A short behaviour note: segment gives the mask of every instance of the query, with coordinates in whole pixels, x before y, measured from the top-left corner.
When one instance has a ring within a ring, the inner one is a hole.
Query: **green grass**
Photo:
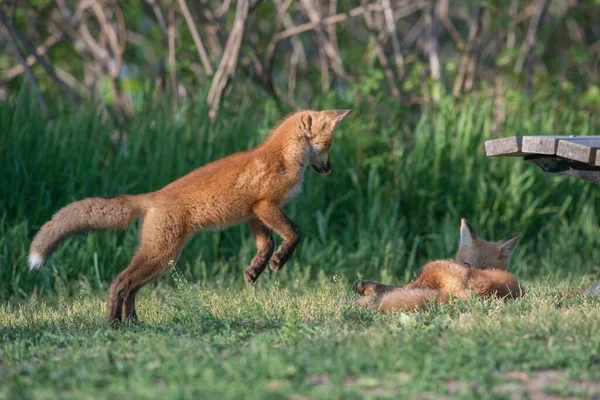
[[[0,398],[291,398],[415,398],[428,393],[430,398],[452,395],[457,398],[507,398],[517,389],[527,391],[526,383],[513,377],[519,371],[532,380],[549,370],[558,372],[560,378],[545,383],[545,392],[564,396],[572,394],[587,398],[600,394],[600,299],[569,295],[571,290],[589,286],[591,279],[567,281],[549,279],[528,283],[526,298],[516,301],[469,299],[446,305],[434,305],[419,314],[379,314],[354,306],[347,281],[336,279],[319,279],[309,285],[299,282],[286,286],[276,283],[238,289],[221,288],[211,289],[190,284],[175,276],[175,285],[144,290],[138,304],[140,323],[114,331],[105,326],[104,298],[83,292],[78,297],[48,305],[42,298],[17,306],[4,305],[0,309],[0,382]]]

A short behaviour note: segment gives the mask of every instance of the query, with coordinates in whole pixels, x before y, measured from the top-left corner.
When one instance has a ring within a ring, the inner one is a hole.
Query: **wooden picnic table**
[[[552,173],[558,173],[579,178],[600,185],[600,136],[580,136],[571,135],[567,136],[515,136],[485,141],[486,154],[491,157],[502,156],[522,157],[526,161],[534,162],[544,171]],[[600,295],[600,280],[583,293],[589,295]]]

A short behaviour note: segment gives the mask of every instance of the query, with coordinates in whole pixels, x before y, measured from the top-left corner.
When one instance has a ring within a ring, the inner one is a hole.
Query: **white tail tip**
[[[28,257],[28,262],[29,268],[30,270],[34,270],[38,269],[42,266],[44,262],[44,258],[38,253],[30,253]]]

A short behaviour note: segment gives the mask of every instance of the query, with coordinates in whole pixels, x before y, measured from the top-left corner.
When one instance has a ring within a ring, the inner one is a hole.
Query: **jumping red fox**
[[[307,164],[320,174],[330,174],[332,169],[328,153],[336,126],[352,110],[337,110],[315,111],[309,110],[295,113],[282,120],[271,132],[262,143],[250,151],[235,153],[199,168],[155,192],[137,195],[122,195],[111,198],[89,198],[71,203],[60,210],[42,227],[32,242],[28,259],[30,270],[39,268],[60,242],[71,235],[88,231],[114,228],[123,230],[134,219],[142,217],[139,246],[128,267],[115,278],[110,287],[107,311],[109,321],[113,326],[122,319],[136,318],[135,295],[140,288],[160,276],[171,261],[177,260],[186,242],[195,232],[209,228],[222,228],[243,222],[247,222],[258,251],[243,275],[248,283],[254,283],[269,262],[272,270],[279,271],[289,259],[300,239],[300,230],[280,208],[300,192]],[[274,255],[274,245],[271,229],[284,239]]]
[[[359,281],[353,285],[353,290],[361,296],[356,301],[359,305],[383,311],[392,310],[417,310],[432,301],[447,302],[453,297],[466,297],[472,294],[478,296],[495,296],[501,298],[509,297],[516,298],[523,296],[524,291],[515,276],[507,272],[512,254],[520,238],[519,233],[497,242],[488,242],[480,238],[465,218],[461,219],[459,248],[455,260],[436,260],[425,264],[418,273],[414,281],[402,287],[392,286],[366,281]]]

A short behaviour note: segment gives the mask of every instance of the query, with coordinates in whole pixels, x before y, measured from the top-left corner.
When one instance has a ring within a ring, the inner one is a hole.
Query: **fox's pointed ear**
[[[309,112],[307,113],[301,117],[302,128],[304,128],[305,132],[310,133],[312,129],[313,119]]]
[[[478,236],[476,232],[465,218],[461,219],[460,235],[459,248],[466,248],[472,245],[473,241],[478,239]]]
[[[498,242],[501,252],[501,256],[507,259],[510,259],[519,241],[521,234],[517,233],[506,238]]]
[[[352,112],[352,110],[325,110],[321,113],[328,119],[336,123],[340,122],[340,121]]]

